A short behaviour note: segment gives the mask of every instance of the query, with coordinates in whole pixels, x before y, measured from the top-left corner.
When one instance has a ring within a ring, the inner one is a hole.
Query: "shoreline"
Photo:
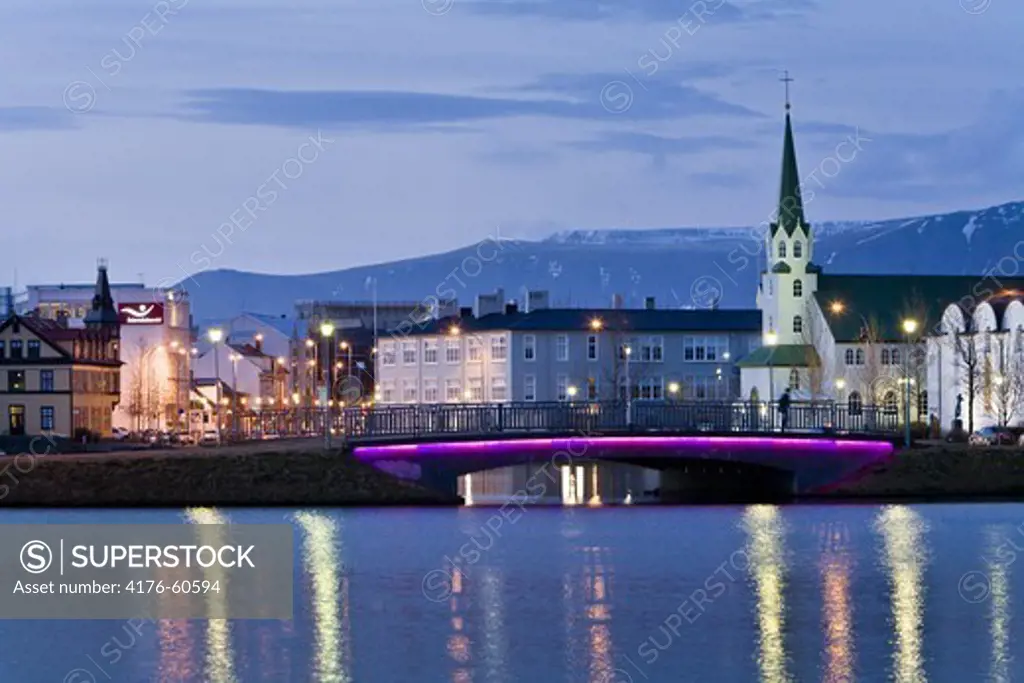
[[[438,492],[395,477],[359,461],[340,449],[327,451],[305,439],[202,448],[37,455],[24,454],[0,456],[0,508],[174,508],[204,506],[227,507],[427,507],[464,505],[461,497]],[[678,505],[718,505],[766,503],[789,505],[813,504],[1004,503],[1024,501],[1024,450],[1016,447],[971,447],[961,444],[934,444],[917,446],[884,464],[870,467],[852,480],[830,486],[826,490],[793,496],[764,496],[762,500],[715,500],[713,492],[703,499]],[[602,507],[629,507],[666,504],[638,500],[634,504],[606,503]]]

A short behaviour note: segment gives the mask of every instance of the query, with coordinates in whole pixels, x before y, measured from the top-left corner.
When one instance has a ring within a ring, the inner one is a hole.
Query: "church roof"
[[[91,309],[84,318],[84,322],[88,325],[119,325],[119,317],[114,305],[107,273],[107,268],[105,264],[101,264],[98,268]]]
[[[799,226],[805,234],[809,234],[809,228],[806,222],[800,188],[800,179],[798,169],[790,115],[787,110],[785,122],[784,144],[781,177],[779,205],[777,211],[776,222],[771,225],[771,236],[775,235],[780,227],[791,237]]]
[[[802,345],[794,344],[787,345],[764,346],[752,352],[736,363],[739,368],[749,367],[813,367],[820,364],[820,358],[813,345]]]
[[[901,322],[909,317],[918,323],[920,334],[932,334],[941,322],[943,313],[950,304],[958,303],[969,314],[979,303],[998,298],[1001,291],[1009,289],[1024,290],[1024,279],[998,279],[984,275],[964,276],[874,275],[823,275],[819,276],[815,297],[837,342],[878,341],[899,342],[905,340]]]

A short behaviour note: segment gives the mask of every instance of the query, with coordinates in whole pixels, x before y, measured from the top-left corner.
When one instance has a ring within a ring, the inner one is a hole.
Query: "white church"
[[[739,362],[743,395],[754,400],[777,401],[786,389],[794,401],[833,400],[855,413],[870,404],[903,417],[909,404],[910,422],[928,424],[935,419],[945,433],[958,418],[969,432],[989,425],[1014,425],[1024,421],[1024,280],[997,279],[993,276],[830,275],[814,262],[814,233],[804,214],[791,120],[787,103],[780,197],[776,216],[765,236],[766,263],[757,291],[757,305],[762,313],[763,346]]]

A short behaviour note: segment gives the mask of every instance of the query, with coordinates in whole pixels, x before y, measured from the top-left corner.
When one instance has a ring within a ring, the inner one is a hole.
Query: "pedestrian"
[[[778,409],[781,416],[781,428],[784,433],[788,427],[789,421],[789,412],[791,400],[790,393],[790,388],[787,387],[778,402]]]

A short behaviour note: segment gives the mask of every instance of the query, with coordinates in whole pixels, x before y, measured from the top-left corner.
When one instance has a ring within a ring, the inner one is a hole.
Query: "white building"
[[[121,371],[121,398],[113,416],[113,426],[129,429],[174,429],[183,427],[187,416],[190,392],[191,339],[189,298],[184,290],[149,288],[139,283],[112,284],[110,288],[120,319]],[[94,288],[92,284],[33,285],[26,288],[18,307],[24,312],[34,311],[41,317],[55,320],[65,318],[69,327],[84,327],[83,319],[90,307]]]
[[[270,408],[283,406],[287,396],[288,380],[288,369],[275,357],[263,352],[259,343],[234,343],[228,341],[207,346],[193,361],[193,375],[198,384],[216,389],[216,383],[206,381],[219,377],[223,385],[229,387],[245,399],[242,408],[255,410],[264,407]]]
[[[505,304],[502,291],[495,295],[478,297],[476,309],[462,309],[460,315],[437,319],[387,336],[379,341],[377,401],[383,404],[465,402],[615,400],[626,396],[627,386],[635,399],[698,398],[725,400],[736,397],[739,387],[735,361],[760,343],[760,313],[752,310],[657,310],[649,299],[647,309],[546,309],[546,297],[532,296],[534,309],[520,312],[517,304]]]

